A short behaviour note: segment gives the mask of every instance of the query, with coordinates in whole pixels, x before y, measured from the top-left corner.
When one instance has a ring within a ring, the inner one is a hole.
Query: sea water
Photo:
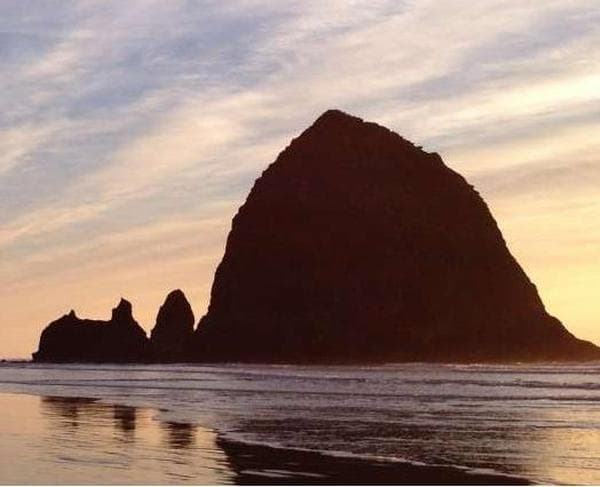
[[[233,364],[219,365],[124,365],[3,363],[0,367],[0,482],[71,483],[226,483],[234,480],[226,452],[219,447],[219,438],[247,444],[322,452],[326,455],[428,465],[450,465],[472,470],[503,473],[545,483],[600,484],[600,364],[542,365],[487,365],[395,364],[376,366],[298,366]]]

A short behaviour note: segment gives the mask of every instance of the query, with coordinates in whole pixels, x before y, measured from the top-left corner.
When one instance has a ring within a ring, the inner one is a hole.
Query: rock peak
[[[319,121],[330,120],[347,120],[358,121],[363,122],[363,119],[355,116],[336,108],[332,108],[325,111],[317,118],[315,122]]]
[[[343,131],[353,126],[355,127],[368,124],[364,120],[337,109],[329,109],[321,114],[304,133],[310,133],[319,130],[325,130],[332,131],[330,130]],[[378,126],[375,124],[371,124],[369,125]]]
[[[185,295],[182,290],[178,289],[174,289],[176,290],[173,290],[168,294],[166,299],[165,302],[174,301],[183,301],[187,302],[187,299]]]
[[[152,352],[155,358],[164,361],[181,361],[186,358],[188,345],[193,334],[193,330],[195,319],[192,309],[185,295],[179,288],[170,292],[159,310],[156,320],[156,324],[151,333],[150,344],[151,342]]]
[[[340,163],[345,164],[352,159],[350,153],[354,153],[359,157],[354,157],[355,162],[364,165],[380,164],[384,158],[390,160],[397,164],[408,164],[421,163],[427,165],[433,159],[427,158],[417,160],[412,153],[430,155],[402,136],[386,127],[373,122],[366,121],[360,118],[337,109],[330,109],[321,114],[300,136],[294,139],[290,145],[291,150],[303,153],[301,158],[293,156],[298,164],[302,158],[302,163],[312,160],[315,168],[322,164]],[[287,150],[282,153],[291,156]],[[371,157],[375,154],[379,154],[377,158]]]
[[[121,298],[117,306],[112,310],[112,314],[111,321],[129,321],[133,320],[132,309],[132,305],[127,299]]]

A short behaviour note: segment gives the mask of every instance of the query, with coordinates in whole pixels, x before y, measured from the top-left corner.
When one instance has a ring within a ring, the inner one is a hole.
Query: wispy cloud
[[[29,162],[35,163],[32,157],[36,150],[49,141],[49,140],[59,129],[60,124],[36,124],[33,122],[17,126],[0,131],[0,176],[18,165]]]

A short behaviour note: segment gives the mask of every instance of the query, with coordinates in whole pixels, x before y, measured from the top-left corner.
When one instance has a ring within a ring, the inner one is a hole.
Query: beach
[[[0,430],[3,440],[0,452],[0,483],[7,484],[457,484],[596,483],[600,480],[599,386],[595,383],[598,366],[461,366],[416,364],[363,367],[322,367],[235,365],[113,365],[71,364],[43,366],[23,363],[0,365]]]
[[[154,419],[156,413],[149,409],[104,404],[97,399],[0,394],[2,410],[9,413],[0,421],[0,428],[4,440],[0,462],[0,481],[4,484],[140,484],[169,484],[173,483],[212,484],[396,484],[400,483],[421,484],[506,484],[524,483],[523,479],[505,476],[469,473],[453,468],[417,466],[397,462],[369,461],[359,458],[329,456],[314,452],[247,444],[219,438],[215,432],[188,423],[162,422]]]

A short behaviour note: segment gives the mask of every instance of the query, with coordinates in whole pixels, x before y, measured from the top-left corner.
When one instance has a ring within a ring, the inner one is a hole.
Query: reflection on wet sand
[[[79,426],[79,414],[83,409],[88,417],[94,409],[94,405],[98,399],[72,397],[72,398],[48,396],[46,397],[41,397],[41,407],[42,413],[50,417],[57,415],[61,416],[65,420],[63,424],[75,428]]]
[[[43,416],[56,426],[74,430],[82,426],[88,429],[92,428],[113,427],[115,431],[120,433],[119,437],[125,441],[130,442],[134,440],[134,434],[136,427],[136,408],[122,405],[108,405],[101,402],[97,399],[70,397],[44,396],[41,399],[41,411]]]
[[[468,475],[456,469],[412,466],[407,464],[374,462],[356,458],[339,458],[306,451],[290,450],[233,442],[189,422],[162,420],[156,410],[120,405],[110,405],[96,399],[47,396],[41,398],[39,411],[43,427],[39,449],[46,455],[50,454],[53,469],[25,479],[24,483],[186,483],[291,484],[351,484],[446,483],[475,484],[519,483],[521,479],[480,474]]]
[[[470,476],[456,469],[415,467],[405,464],[381,463],[352,458],[338,458],[305,451],[279,449],[233,442],[219,437],[212,448],[224,452],[226,460],[223,464],[228,466],[234,474],[234,481],[239,484],[363,484],[367,483],[386,484],[409,483],[452,483],[471,484],[518,483],[519,479],[485,475]],[[76,430],[75,440],[79,434],[100,438],[107,428],[139,446],[152,440],[152,425],[157,425],[150,410],[120,405],[109,405],[97,400],[65,397],[42,397],[42,412],[57,428],[69,431],[70,436]],[[195,481],[196,477],[189,475],[199,458],[195,455],[198,426],[187,422],[159,420],[159,448],[165,457],[155,457],[170,479],[178,482]],[[98,463],[105,466],[110,462],[105,459]]]
[[[128,406],[115,405],[113,408],[113,414],[114,422],[115,426],[119,428],[123,433],[127,434],[134,431],[136,426],[136,408]]]
[[[0,480],[4,483],[25,484],[29,483],[46,484],[184,484],[216,484],[229,483],[232,477],[223,453],[215,444],[215,432],[188,423],[162,420],[156,409],[108,404],[96,399],[48,396],[38,398],[34,396],[2,394],[0,399],[5,407],[23,411],[22,422],[26,422],[30,431],[13,424],[12,430],[0,422],[3,438],[15,438],[14,443],[5,445],[8,450],[21,452],[19,462],[0,462]],[[12,423],[21,422],[17,414]]]
[[[138,413],[138,408],[121,405],[111,405],[103,403],[96,399],[69,397],[43,396],[41,400],[41,413],[50,420],[55,422],[56,426],[77,428],[82,425],[87,426],[111,425],[115,430],[132,437],[136,429],[136,421]],[[159,421],[159,426],[167,435],[162,435],[163,441],[162,446],[175,450],[192,448],[194,444],[197,426],[189,423],[170,421]]]
[[[121,405],[109,405],[101,402],[97,399],[66,397],[46,396],[41,398],[42,412],[50,421],[58,420],[56,424],[76,428],[82,424],[86,426],[92,425],[111,424],[114,429],[133,439],[136,428],[136,420],[139,408]],[[162,435],[163,441],[163,446],[175,450],[192,448],[194,445],[197,428],[194,424],[176,421],[159,421],[159,426],[166,434]]]
[[[195,438],[196,427],[192,424],[179,422],[164,422],[160,424],[167,432],[166,440],[168,445],[172,448],[177,449],[186,449],[193,446]]]

